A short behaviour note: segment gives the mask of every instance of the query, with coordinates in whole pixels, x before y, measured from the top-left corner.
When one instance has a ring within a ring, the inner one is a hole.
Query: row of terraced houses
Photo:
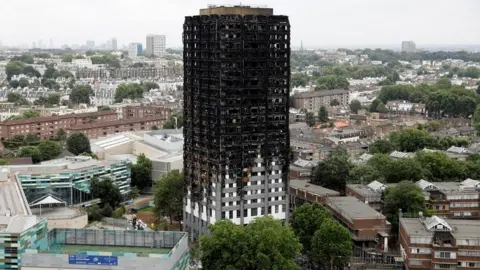
[[[76,114],[72,114],[57,116],[39,117],[6,121],[0,122],[0,137],[6,139],[10,139],[17,135],[37,134],[41,139],[54,139],[59,130],[63,129],[68,134],[78,132],[82,132],[92,139],[128,131],[150,130],[155,127],[161,128],[166,120],[170,118],[172,112],[170,108],[165,108],[161,106],[141,106],[124,106],[120,112],[106,111]]]

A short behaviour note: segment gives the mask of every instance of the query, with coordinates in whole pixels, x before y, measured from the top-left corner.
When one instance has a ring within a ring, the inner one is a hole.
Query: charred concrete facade
[[[247,224],[256,217],[267,215],[280,219],[287,219],[289,151],[288,109],[290,76],[290,27],[288,17],[273,15],[273,9],[237,6],[233,7],[211,7],[201,10],[200,15],[185,17],[183,37],[184,49],[184,171],[187,190],[184,215],[185,228],[194,238],[200,234],[208,233],[208,225],[222,219],[229,219],[238,224]]]

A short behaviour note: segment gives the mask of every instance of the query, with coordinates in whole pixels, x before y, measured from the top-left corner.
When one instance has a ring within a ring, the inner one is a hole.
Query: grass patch
[[[154,207],[152,206],[148,206],[143,208],[142,208],[137,211],[140,212],[151,212],[153,213],[154,211]]]

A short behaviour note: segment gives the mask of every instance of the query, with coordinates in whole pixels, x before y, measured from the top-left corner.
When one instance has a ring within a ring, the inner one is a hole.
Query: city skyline
[[[480,36],[472,33],[480,33],[480,19],[474,14],[480,7],[480,2],[473,0],[462,0],[453,5],[447,0],[434,1],[428,0],[419,2],[414,0],[396,1],[369,0],[363,1],[345,0],[328,2],[324,1],[306,1],[305,5],[293,6],[290,0],[264,0],[260,2],[241,2],[245,5],[265,5],[275,9],[275,14],[287,15],[291,18],[292,28],[292,46],[297,47],[303,40],[304,47],[308,48],[321,46],[328,47],[342,46],[353,47],[363,44],[371,44],[400,47],[401,41],[412,40],[419,44],[480,44]],[[109,37],[116,37],[120,46],[134,42],[144,42],[146,35],[150,33],[168,36],[168,47],[180,47],[183,18],[187,15],[198,13],[198,9],[207,7],[211,2],[206,0],[163,2],[148,0],[140,0],[135,6],[126,0],[106,0],[101,2],[90,0],[73,0],[68,2],[53,0],[39,2],[31,0],[18,0],[2,3],[3,7],[8,10],[21,10],[25,19],[14,24],[10,24],[16,17],[16,12],[9,12],[0,18],[0,23],[10,26],[0,32],[0,39],[4,45],[31,44],[35,41],[43,40],[46,45],[51,38],[55,41],[55,48],[65,44],[85,44],[85,40],[93,40],[98,44],[105,43]],[[231,1],[219,0],[214,4],[238,4]],[[30,27],[35,22],[35,31]]]

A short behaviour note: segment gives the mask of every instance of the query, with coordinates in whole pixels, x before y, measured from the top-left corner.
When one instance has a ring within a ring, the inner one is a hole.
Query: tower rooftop
[[[233,14],[238,15],[254,15],[273,16],[273,8],[269,8],[265,6],[258,7],[256,6],[232,5],[210,5],[204,9],[200,9],[200,15],[214,15],[212,14],[221,15]]]

